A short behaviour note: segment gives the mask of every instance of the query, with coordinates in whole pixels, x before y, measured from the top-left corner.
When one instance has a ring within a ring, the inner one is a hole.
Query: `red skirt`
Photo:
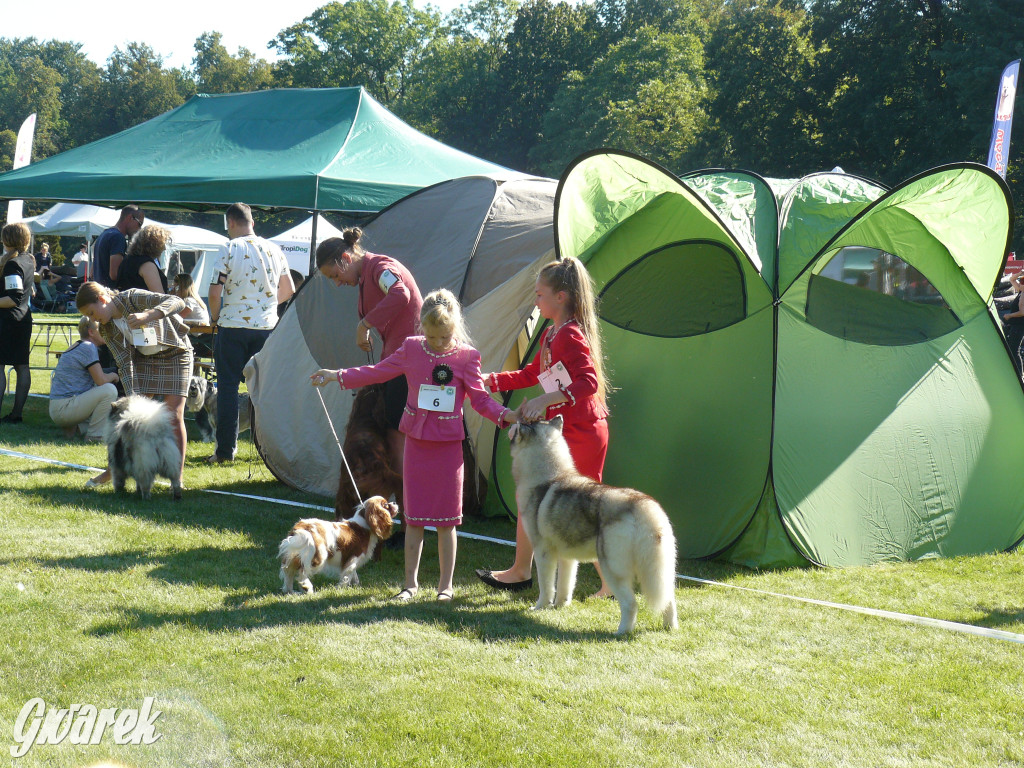
[[[406,524],[413,526],[456,526],[462,523],[462,496],[464,471],[462,441],[434,441],[420,440],[406,435],[403,465],[404,510],[402,515]]]
[[[593,422],[567,423],[563,425],[563,432],[576,468],[579,473],[601,483],[609,440],[608,419],[602,418]]]

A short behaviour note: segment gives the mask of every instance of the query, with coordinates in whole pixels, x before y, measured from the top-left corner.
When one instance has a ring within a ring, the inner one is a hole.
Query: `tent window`
[[[745,317],[746,299],[741,269],[735,255],[719,243],[702,241],[673,244],[647,254],[633,262],[607,284],[600,296],[600,316],[605,322],[630,331],[647,335],[672,338],[699,335],[734,324]]]
[[[838,252],[819,273],[811,277],[807,296],[806,317],[810,324],[834,336],[867,344],[895,346],[917,343],[941,336],[962,325],[938,291],[923,274],[898,257],[875,249],[847,246]]]

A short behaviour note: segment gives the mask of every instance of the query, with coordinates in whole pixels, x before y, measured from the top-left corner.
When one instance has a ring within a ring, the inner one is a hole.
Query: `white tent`
[[[40,215],[23,220],[32,233],[93,239],[118,222],[119,210],[91,205],[72,203],[58,203]],[[227,242],[227,237],[208,230],[192,226],[168,224],[147,215],[145,223],[163,226],[171,231],[174,247],[181,250],[214,251]]]
[[[43,234],[70,237],[81,237],[89,241],[91,252],[92,240],[117,223],[119,216],[118,209],[76,203],[58,203],[40,215],[23,220],[34,235]],[[208,280],[200,280],[205,265],[212,265],[212,259],[206,258],[207,253],[216,251],[228,241],[225,236],[206,229],[185,225],[167,224],[147,215],[146,223],[165,227],[171,231],[173,250],[199,252],[192,274],[203,296],[206,294]],[[166,269],[169,253],[165,253],[161,261],[162,268]]]
[[[115,209],[76,203],[58,203],[40,215],[23,220],[33,234],[44,234],[71,237],[80,237],[90,240],[117,223],[119,212]]]
[[[313,217],[310,218],[283,232],[268,239],[280,247],[288,261],[289,267],[296,270],[305,276],[309,271]],[[341,231],[320,216],[317,223],[317,244],[321,243],[328,238],[341,236]]]

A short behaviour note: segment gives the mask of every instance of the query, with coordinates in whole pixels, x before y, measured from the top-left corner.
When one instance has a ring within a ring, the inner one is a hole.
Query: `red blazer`
[[[463,401],[468,397],[474,410],[499,425],[502,414],[508,410],[487,394],[481,375],[481,360],[479,352],[471,347],[461,344],[447,353],[439,354],[433,351],[421,335],[407,338],[394,354],[376,364],[340,370],[339,381],[343,389],[359,388],[368,384],[383,382],[404,374],[408,382],[409,394],[399,428],[402,433],[421,440],[446,441],[461,441],[466,437],[462,416]],[[434,372],[442,366],[447,369],[445,384],[456,387],[455,410],[449,413],[419,409],[418,402],[420,385],[436,384]]]
[[[533,361],[520,371],[510,371],[490,374],[486,380],[491,391],[507,391],[527,388],[538,385],[538,374],[560,361],[573,381],[569,386],[561,390],[568,398],[567,402],[549,406],[546,413],[548,419],[561,414],[565,423],[581,423],[592,422],[608,416],[608,409],[597,395],[598,379],[593,364],[589,346],[581,329],[574,320],[563,325],[552,337],[550,325],[542,334],[539,351]]]
[[[382,359],[394,353],[408,337],[418,333],[422,298],[416,282],[405,266],[390,257],[367,252],[364,256],[364,263],[358,286],[358,313],[360,318],[379,332],[383,340]]]

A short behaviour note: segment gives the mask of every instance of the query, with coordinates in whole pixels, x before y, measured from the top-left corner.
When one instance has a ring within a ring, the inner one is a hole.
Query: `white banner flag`
[[[31,153],[34,137],[34,131],[36,123],[36,113],[32,113],[24,122],[19,131],[16,146],[15,156],[12,170],[28,165],[31,160]],[[7,223],[11,223],[21,221],[23,217],[23,200],[12,200],[8,202]]]

